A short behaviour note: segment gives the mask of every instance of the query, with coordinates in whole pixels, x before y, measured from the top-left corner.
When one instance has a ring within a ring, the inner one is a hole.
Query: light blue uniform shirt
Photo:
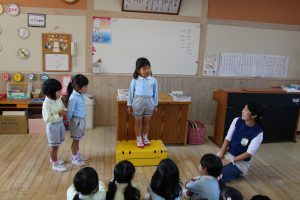
[[[67,118],[69,119],[73,118],[77,118],[82,119],[86,117],[86,111],[85,107],[84,96],[83,95],[79,93],[74,90],[73,91],[69,99],[68,106]]]
[[[131,82],[129,90],[128,98],[127,103],[128,106],[131,106],[133,101],[134,96],[153,97],[155,105],[156,107],[158,104],[158,87],[157,80],[154,78],[150,76],[146,78],[140,76],[136,79],[133,79]]]
[[[185,185],[186,189],[194,193],[191,197],[190,199],[192,200],[201,199],[215,200],[219,200],[220,187],[219,186],[218,180],[214,177],[207,175],[203,175],[205,176],[198,176],[195,181],[190,181]]]

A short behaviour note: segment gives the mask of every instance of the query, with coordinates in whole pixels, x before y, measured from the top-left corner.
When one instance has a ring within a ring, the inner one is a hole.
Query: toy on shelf
[[[10,100],[26,100],[31,99],[32,85],[32,83],[28,83],[14,82],[8,82],[7,85],[7,99]]]

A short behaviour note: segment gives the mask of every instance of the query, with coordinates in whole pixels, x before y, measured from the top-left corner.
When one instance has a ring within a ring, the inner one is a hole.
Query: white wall
[[[288,56],[290,56],[288,70],[288,78],[300,78],[300,32],[298,31],[274,30],[270,29],[254,28],[242,27],[219,25],[208,25],[206,45],[206,54],[219,54],[223,52],[232,53],[245,53],[266,54]]]
[[[0,42],[4,48],[0,54],[0,71],[9,71],[32,72],[43,72],[42,61],[42,33],[46,33],[51,32],[56,26],[60,27],[54,32],[72,34],[72,40],[78,44],[77,55],[73,60],[72,72],[85,72],[85,66],[86,60],[85,56],[86,48],[86,16],[72,16],[50,15],[46,15],[46,28],[42,28],[28,27],[30,31],[30,37],[26,39],[20,39],[17,33],[17,29],[22,26],[27,27],[27,14],[21,14],[15,17],[11,17],[5,13],[0,16],[0,25],[2,28],[2,32],[0,35]],[[17,57],[17,49],[22,47],[30,49],[31,54],[30,58],[26,60],[22,60]]]
[[[201,17],[203,0],[182,0],[181,2],[181,6],[180,10],[179,15],[186,16],[188,16]],[[122,0],[94,0],[94,9],[96,10],[115,11],[121,11],[122,9]]]

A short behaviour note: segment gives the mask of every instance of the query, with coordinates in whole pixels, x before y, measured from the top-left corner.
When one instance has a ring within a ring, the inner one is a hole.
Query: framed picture
[[[163,0],[122,0],[122,11],[137,12],[157,13],[166,14],[171,14],[178,15],[181,3],[181,0],[167,0],[169,1]]]
[[[39,27],[43,28],[46,27],[46,15],[44,14],[40,14],[28,13],[28,26],[31,27]]]

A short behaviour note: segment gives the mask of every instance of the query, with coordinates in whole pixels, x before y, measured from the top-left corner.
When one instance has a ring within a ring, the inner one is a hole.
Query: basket
[[[188,144],[204,144],[205,140],[206,131],[206,127],[201,122],[196,120],[197,121],[189,121],[188,134]]]

